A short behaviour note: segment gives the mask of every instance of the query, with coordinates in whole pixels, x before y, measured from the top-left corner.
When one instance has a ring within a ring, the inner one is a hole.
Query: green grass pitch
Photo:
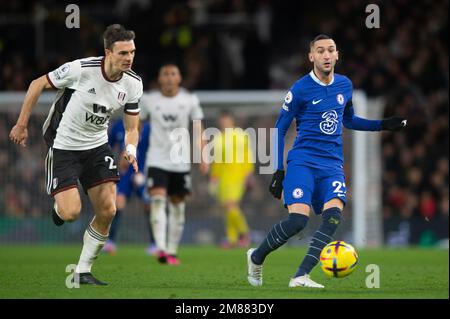
[[[360,257],[358,266],[354,273],[343,279],[327,278],[317,266],[313,271],[312,278],[325,285],[326,289],[316,290],[301,288],[293,289],[288,287],[289,277],[294,274],[307,248],[283,247],[267,257],[264,270],[264,285],[258,288],[249,286],[246,277],[246,251],[242,249],[232,250],[223,250],[214,247],[182,246],[179,255],[183,265],[177,266],[159,265],[154,257],[146,255],[143,246],[119,246],[116,256],[100,255],[93,267],[93,274],[100,279],[109,283],[108,287],[85,287],[68,289],[65,284],[68,275],[65,271],[67,264],[76,264],[82,245],[59,246],[51,245],[13,246],[0,246],[0,298],[148,298],[171,299],[207,299],[211,298],[224,299],[262,299],[349,298],[449,298],[449,261],[448,250],[420,249],[371,249],[358,251]],[[377,264],[380,268],[380,288],[367,288],[365,283],[367,275],[366,266],[370,264]]]

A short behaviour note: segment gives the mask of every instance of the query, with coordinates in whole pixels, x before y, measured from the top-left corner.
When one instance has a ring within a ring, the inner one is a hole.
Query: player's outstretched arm
[[[125,149],[124,156],[127,161],[132,165],[135,172],[138,172],[137,153],[137,147],[139,139],[139,116],[135,115],[131,115],[124,112],[125,139]]]
[[[10,140],[25,147],[28,136],[27,125],[33,108],[36,104],[39,97],[44,89],[48,89],[52,88],[45,75],[32,81],[27,91],[21,110],[19,117],[15,126],[12,128],[9,136]]]
[[[358,117],[354,114],[354,110],[351,99],[347,104],[345,108],[343,122],[344,126],[348,129],[363,131],[377,131],[384,130],[397,131],[401,129],[406,126],[407,120],[403,118],[399,117],[393,117],[381,120],[370,120]]]

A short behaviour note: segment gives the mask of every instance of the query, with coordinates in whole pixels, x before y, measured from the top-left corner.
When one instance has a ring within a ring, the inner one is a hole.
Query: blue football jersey
[[[149,145],[150,125],[146,122],[143,126],[140,135],[137,149],[136,153],[137,157],[139,171],[143,171],[146,157],[146,153],[148,149]],[[123,120],[119,119],[113,124],[109,132],[108,137],[108,142],[112,149],[113,148],[118,147],[120,152],[122,152],[124,148],[125,130]],[[132,166],[128,169],[132,170]]]
[[[294,117],[296,122],[297,136],[292,148],[289,152],[287,161],[316,168],[343,170],[343,143],[342,139],[343,125],[350,129],[380,131],[381,121],[360,119],[354,115],[352,104],[352,97],[353,89],[352,82],[346,76],[335,74],[330,84],[325,84],[318,79],[312,70],[308,75],[301,78],[292,86],[286,96],[278,119],[275,125],[277,129],[275,145],[279,148],[275,150],[275,164],[278,169],[283,169],[284,137]]]

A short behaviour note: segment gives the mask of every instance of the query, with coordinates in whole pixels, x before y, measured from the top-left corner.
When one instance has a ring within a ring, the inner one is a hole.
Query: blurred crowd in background
[[[431,245],[448,236],[449,191],[448,186],[449,167],[448,94],[449,85],[448,60],[448,0],[394,1],[369,1],[380,7],[380,29],[370,29],[365,26],[367,2],[356,0],[324,1],[320,3],[309,1],[243,0],[204,0],[178,1],[124,0],[110,1],[106,7],[102,1],[77,1],[81,14],[80,29],[65,29],[66,3],[59,1],[0,1],[0,91],[25,91],[32,80],[68,61],[82,57],[103,55],[102,32],[107,25],[118,22],[135,31],[137,52],[133,69],[143,78],[145,90],[157,88],[156,77],[160,64],[169,61],[178,63],[184,76],[183,86],[190,90],[277,89],[287,90],[297,78],[310,71],[311,66],[307,58],[310,40],[321,32],[335,38],[341,56],[335,72],[347,75],[353,82],[354,88],[363,90],[371,97],[384,97],[386,104],[384,116],[398,115],[408,118],[408,128],[400,133],[382,133],[383,173],[383,211],[385,242],[390,245],[420,244]],[[0,214],[16,216],[47,214],[47,207],[32,206],[34,196],[42,196],[44,189],[43,159],[46,153],[39,132],[44,118],[32,117],[29,147],[18,156],[13,148],[9,147],[7,135],[15,117],[0,117],[0,148],[9,152],[0,151],[0,170],[11,175],[12,184],[0,185]],[[265,183],[253,196],[254,203],[267,198]],[[24,179],[39,188],[42,193],[30,192],[22,187]],[[276,114],[262,122],[273,125]],[[242,124],[252,119],[241,119]]]

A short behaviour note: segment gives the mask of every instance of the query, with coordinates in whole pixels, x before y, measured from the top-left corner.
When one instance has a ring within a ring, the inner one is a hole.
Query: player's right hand
[[[26,141],[28,137],[28,131],[26,126],[17,124],[11,129],[10,135],[9,133],[10,140],[16,144],[19,144],[24,147],[26,146]]]
[[[280,199],[282,194],[283,188],[282,183],[284,179],[284,174],[285,176],[284,170],[277,170],[274,174],[272,178],[272,180],[269,187],[269,191],[275,198]]]

